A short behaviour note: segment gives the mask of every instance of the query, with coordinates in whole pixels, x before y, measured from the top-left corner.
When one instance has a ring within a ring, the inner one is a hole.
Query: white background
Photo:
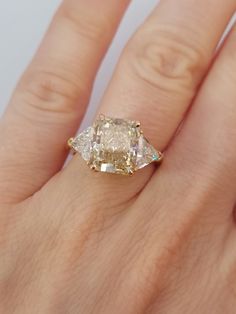
[[[1,115],[20,76],[30,61],[41,40],[56,9],[61,1],[59,0],[42,0],[38,1],[26,0],[11,0],[3,1],[0,1],[0,115]],[[98,75],[93,94],[87,120],[90,120],[93,112],[99,100],[112,73],[113,68],[126,41],[137,27],[146,17],[158,2],[158,0],[134,0],[132,3],[125,16],[118,33],[109,51]]]
[[[8,101],[12,91],[21,74],[31,59],[43,36],[53,15],[61,0],[42,0],[38,1],[26,0],[2,0],[0,3],[0,116],[3,111]],[[156,4],[158,4],[158,0],[133,0],[131,5],[121,25],[120,29],[110,50],[103,64],[98,76],[93,94],[87,118],[87,122],[91,120],[92,114],[102,95],[121,50],[127,40],[140,23],[144,20]]]

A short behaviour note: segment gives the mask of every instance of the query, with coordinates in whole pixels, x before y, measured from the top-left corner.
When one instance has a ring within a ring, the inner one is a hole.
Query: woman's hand
[[[214,52],[228,22],[236,9],[235,0],[163,0],[127,45],[99,109],[104,115],[141,120],[145,133],[155,147],[165,151],[165,160],[157,170],[150,165],[130,178],[91,172],[80,158],[74,157],[67,167],[61,170],[68,152],[65,148],[67,139],[75,134],[84,114],[96,72],[129,1],[125,0],[65,0],[57,13],[42,45],[20,82],[0,123],[0,312],[5,314],[64,313],[127,314],[150,313],[234,314],[236,306],[236,231],[233,215],[236,197],[236,29],[231,33],[213,62]]]

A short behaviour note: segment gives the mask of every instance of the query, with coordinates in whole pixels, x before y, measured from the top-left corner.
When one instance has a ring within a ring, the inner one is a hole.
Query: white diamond
[[[144,136],[140,136],[138,146],[136,164],[136,169],[140,169],[146,166],[154,161],[158,161],[160,159],[160,155],[159,154],[154,148],[147,140]]]
[[[90,159],[91,152],[92,146],[92,142],[94,130],[92,127],[90,127],[88,128],[77,136],[78,137],[75,137],[71,144],[72,149],[81,154],[82,158],[86,161],[89,161]]]

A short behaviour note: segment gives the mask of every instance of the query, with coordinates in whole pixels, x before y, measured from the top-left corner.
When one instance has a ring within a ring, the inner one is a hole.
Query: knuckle
[[[19,88],[18,97],[20,93],[21,102],[22,106],[27,106],[28,112],[33,111],[33,115],[37,109],[37,113],[43,112],[62,113],[73,113],[77,104],[78,96],[80,96],[82,100],[87,97],[88,92],[86,87],[80,86],[72,80],[67,78],[68,75],[58,74],[55,72],[46,71],[42,70],[33,70],[27,73],[20,84]]]
[[[206,67],[206,58],[201,49],[189,42],[183,34],[179,35],[171,27],[167,29],[159,29],[154,31],[149,29],[142,31],[142,33],[135,36],[128,50],[131,58],[129,60],[135,74],[144,81],[157,88],[169,91],[179,91],[191,89],[195,89]]]
[[[88,40],[92,42],[99,43],[103,37],[108,36],[110,28],[110,20],[107,16],[98,14],[99,15],[92,15],[87,12],[83,12],[83,10],[78,11],[78,2],[71,1],[64,5],[60,8],[60,12],[61,20],[63,21],[76,32],[78,36],[82,37],[84,40]],[[103,30],[106,29],[106,32]]]

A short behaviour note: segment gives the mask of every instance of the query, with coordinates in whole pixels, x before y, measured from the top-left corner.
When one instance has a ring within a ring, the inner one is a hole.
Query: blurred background
[[[42,0],[38,1],[26,0],[11,0],[4,1],[0,1],[0,37],[1,41],[0,58],[0,117],[20,76],[30,61],[38,46],[56,9],[62,0]],[[117,60],[124,45],[135,30],[143,21],[153,8],[160,1],[156,0],[134,0],[131,4],[125,16],[115,39],[106,57],[98,74],[94,90],[88,112],[85,121],[85,125],[91,122],[95,109],[100,100],[106,86],[110,78]]]

